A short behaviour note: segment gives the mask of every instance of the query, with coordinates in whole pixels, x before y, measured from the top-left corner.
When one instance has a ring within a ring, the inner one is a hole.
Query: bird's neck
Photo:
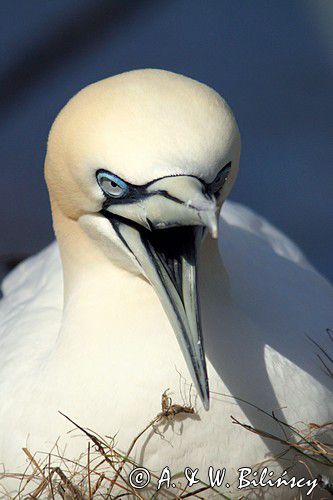
[[[134,331],[136,335],[145,334],[136,323],[136,318],[142,316],[142,310],[147,318],[147,322],[158,320],[159,316],[166,322],[165,313],[153,288],[142,276],[138,276],[114,263],[105,254],[96,241],[90,238],[81,227],[77,221],[67,218],[61,213],[53,211],[54,224],[60,250],[63,267],[64,281],[64,304],[62,324],[58,338],[56,351],[60,353],[82,353],[82,349],[89,351],[91,355],[96,354],[114,341],[119,331],[125,332],[123,327],[124,323],[129,332]],[[206,238],[201,252],[202,262],[201,280],[204,286],[202,292],[205,293],[208,282],[215,279],[218,272],[218,279],[221,285],[225,277],[224,268],[218,250],[216,241]]]
[[[74,352],[78,349],[90,349],[92,354],[95,349],[112,341],[117,333],[117,329],[122,319],[128,318],[128,312],[134,305],[135,300],[142,295],[152,294],[152,288],[146,280],[114,264],[104,253],[97,243],[87,235],[78,222],[65,216],[57,210],[53,210],[54,226],[60,250],[63,269],[64,283],[64,302],[62,323],[56,347],[63,352]]]

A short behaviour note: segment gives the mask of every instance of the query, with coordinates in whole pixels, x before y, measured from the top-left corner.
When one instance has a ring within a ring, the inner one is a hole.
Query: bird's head
[[[111,77],[87,87],[70,100],[57,117],[50,132],[45,166],[46,178],[52,203],[63,216],[76,221],[95,242],[101,246],[109,259],[132,272],[145,276],[156,290],[176,335],[194,381],[206,408],[209,403],[208,383],[201,331],[196,272],[197,253],[206,230],[216,239],[218,228],[217,220],[220,207],[228,194],[237,175],[240,150],[240,138],[236,122],[228,105],[214,90],[189,78],[162,70],[138,70]]]

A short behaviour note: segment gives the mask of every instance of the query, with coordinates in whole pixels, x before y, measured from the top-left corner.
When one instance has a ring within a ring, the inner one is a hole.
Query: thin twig
[[[93,499],[92,498],[91,480],[90,460],[90,440],[88,443],[87,459],[87,463],[88,481],[88,490],[89,500]]]

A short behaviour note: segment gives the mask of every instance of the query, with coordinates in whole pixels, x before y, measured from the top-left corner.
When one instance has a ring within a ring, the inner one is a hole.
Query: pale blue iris
[[[104,192],[109,196],[117,198],[122,197],[126,195],[128,191],[128,187],[126,183],[121,179],[115,175],[111,173],[102,171],[97,174],[97,179],[98,183]]]

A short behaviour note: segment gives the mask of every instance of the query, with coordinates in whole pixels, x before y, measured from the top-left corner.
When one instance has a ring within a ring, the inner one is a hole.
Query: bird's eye
[[[215,179],[213,180],[209,186],[212,193],[218,193],[222,188],[227,179],[231,169],[231,162],[230,162],[224,166],[217,175]]]
[[[97,181],[99,185],[103,191],[106,195],[111,197],[118,198],[124,197],[128,191],[128,187],[126,183],[121,179],[115,175],[111,173],[104,171],[98,171],[97,174]]]

